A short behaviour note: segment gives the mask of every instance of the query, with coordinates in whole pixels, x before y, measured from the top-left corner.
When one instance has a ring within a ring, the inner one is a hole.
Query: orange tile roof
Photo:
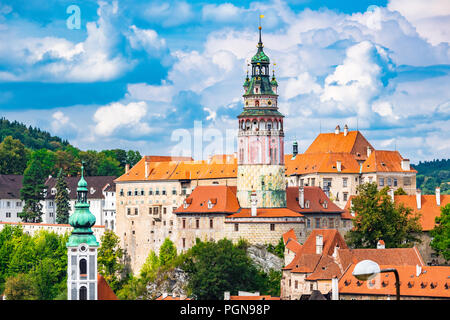
[[[206,186],[197,186],[185,201],[189,204],[186,209],[183,204],[173,212],[176,214],[189,213],[236,213],[239,209],[239,204],[236,195],[236,186],[212,185]],[[215,202],[211,209],[208,208],[208,201]]]
[[[381,172],[412,172],[417,173],[417,171],[410,166],[410,170],[403,170],[401,166],[401,162],[403,159],[398,151],[374,150],[363,164],[362,167],[362,173]]]
[[[98,274],[97,275],[97,295],[98,300],[119,300],[115,294],[102,275]]]
[[[320,280],[328,280],[334,277],[339,277],[342,273],[343,270],[340,267],[334,260],[331,256],[322,255],[319,262],[312,273],[304,279],[309,281]]]
[[[235,178],[237,175],[237,160],[233,155],[214,157],[209,161],[202,160],[193,162],[192,158],[182,157],[167,157],[161,161],[154,161],[165,157],[159,156],[145,156],[126,173],[115,180],[116,182],[133,181],[160,180],[189,180],[204,179]],[[147,179],[146,176],[146,165],[147,167]],[[226,162],[221,161],[226,159]]]
[[[325,153],[307,153],[299,154],[293,159],[291,154],[285,155],[286,176],[314,173],[338,173],[337,161],[341,161],[341,173],[359,173],[360,166],[354,156],[349,153],[334,153],[327,152]]]
[[[441,215],[441,208],[450,203],[450,195],[440,195],[440,199],[441,205],[437,207],[436,199],[436,195],[421,195],[421,209],[418,211],[417,206],[416,195],[395,195],[393,200],[397,203],[401,203],[407,207],[412,208],[414,212],[417,212],[421,214],[420,221],[423,231],[429,231],[433,229],[435,225],[435,218]]]
[[[396,268],[399,274],[400,284],[400,296],[411,297],[429,297],[450,298],[450,267],[446,266],[423,266],[420,274],[417,277],[416,270],[416,266],[401,266],[390,264],[380,265],[380,269]],[[389,295],[395,299],[396,290],[395,287],[395,278],[392,272],[386,273],[382,273],[375,279],[363,282],[356,279],[352,274],[355,265],[352,264],[339,281],[339,294],[376,295]]]
[[[373,150],[375,149],[371,145],[362,134],[358,131],[348,131],[348,135],[344,135],[344,132],[340,132],[339,134],[331,133],[323,133],[319,134],[313,142],[304,153],[325,153],[329,152],[342,153],[350,153],[355,155],[359,159],[365,159],[367,156],[367,145]]]
[[[284,244],[286,244],[290,238],[291,239],[297,241],[297,238],[293,229],[291,229],[282,235]]]

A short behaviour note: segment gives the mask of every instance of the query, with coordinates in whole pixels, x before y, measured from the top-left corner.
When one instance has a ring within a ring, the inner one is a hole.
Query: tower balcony
[[[278,136],[284,137],[284,132],[283,130],[279,130],[276,129],[272,130],[239,130],[238,135],[238,137],[247,136],[275,136],[280,137]]]

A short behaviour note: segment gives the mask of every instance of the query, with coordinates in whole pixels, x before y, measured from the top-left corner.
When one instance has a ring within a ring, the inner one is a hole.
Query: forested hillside
[[[0,118],[0,174],[23,174],[32,161],[39,161],[43,177],[50,175],[56,176],[61,169],[64,175],[75,176],[79,174],[81,163],[83,160],[86,174],[94,176],[106,175],[111,176],[119,176],[123,174],[127,163],[132,166],[141,159],[140,151],[116,149],[98,151],[92,150],[83,151],[73,146],[67,141],[60,138],[38,128],[29,127],[16,121],[12,122],[4,118]]]
[[[450,159],[442,159],[440,160],[436,159],[432,161],[418,162],[420,163],[416,165],[412,165],[418,172],[416,178],[417,188],[421,189],[423,194],[435,194],[435,188],[439,186],[441,190],[441,194],[450,194]]]

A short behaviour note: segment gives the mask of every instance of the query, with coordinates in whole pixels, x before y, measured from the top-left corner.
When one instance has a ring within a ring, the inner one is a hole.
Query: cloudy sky
[[[302,152],[320,132],[332,132],[336,125],[348,124],[351,130],[359,129],[377,149],[398,150],[413,162],[450,157],[450,6],[448,0],[339,1],[335,0],[257,1],[153,1],[146,0],[86,1],[48,0],[44,2],[24,0],[0,0],[0,116],[38,127],[66,139],[79,148],[100,150],[115,148],[134,149],[148,155],[168,155],[181,148],[196,158],[206,158],[209,153],[233,151],[237,125],[236,117],[243,107],[242,97],[247,61],[256,51],[259,14],[264,14],[262,21],[265,51],[273,62],[279,86],[279,108],[285,116],[286,151],[291,152],[292,141],[296,139]],[[69,8],[73,3],[79,8],[80,28],[76,28],[76,12]],[[194,134],[194,128],[201,128],[203,133]]]

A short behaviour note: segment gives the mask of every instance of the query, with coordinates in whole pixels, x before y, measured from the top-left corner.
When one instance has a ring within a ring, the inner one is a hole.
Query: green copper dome
[[[262,47],[261,46],[258,50],[258,52],[251,58],[252,63],[270,63],[270,59],[269,58],[264,52],[262,49]]]
[[[90,205],[87,201],[87,192],[88,192],[86,179],[84,179],[83,170],[83,165],[81,171],[81,177],[78,184],[77,193],[77,201],[75,205],[75,211],[69,218],[69,223],[73,228],[72,233],[69,238],[66,244],[67,247],[75,247],[82,243],[85,243],[91,246],[100,246],[91,228],[95,224],[96,220],[95,216],[91,213],[89,209]]]

